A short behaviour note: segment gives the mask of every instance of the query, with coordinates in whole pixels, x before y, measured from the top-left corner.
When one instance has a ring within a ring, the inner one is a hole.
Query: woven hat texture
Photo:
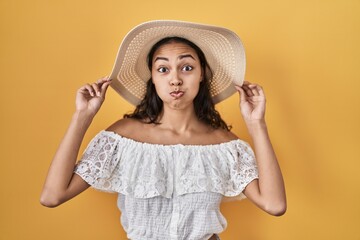
[[[221,27],[181,21],[169,20],[156,20],[143,23],[132,29],[124,38],[120,46],[110,78],[113,79],[111,86],[116,91],[131,104],[136,105],[141,101],[145,93],[147,81],[150,79],[151,75],[147,65],[147,56],[153,45],[162,39],[168,37],[179,37],[187,39],[197,45],[204,53],[213,75],[210,81],[210,90],[213,101],[217,103],[225,99],[235,93],[234,84],[242,85],[245,73],[245,53],[243,45],[239,37],[231,30]]]

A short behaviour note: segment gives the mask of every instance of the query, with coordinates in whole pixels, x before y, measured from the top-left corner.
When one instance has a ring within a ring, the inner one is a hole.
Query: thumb
[[[240,101],[242,102],[246,101],[246,97],[245,94],[246,96],[245,92],[241,86],[235,85],[236,90],[239,92],[240,97]]]
[[[111,83],[111,79],[108,80],[102,84],[101,89],[101,97],[104,99],[108,88]]]

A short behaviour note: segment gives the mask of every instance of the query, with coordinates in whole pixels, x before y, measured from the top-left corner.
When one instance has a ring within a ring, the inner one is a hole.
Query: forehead
[[[170,55],[175,54],[173,55],[189,54],[193,55],[193,57],[198,58],[196,51],[191,47],[188,45],[184,43],[176,42],[170,42],[161,46],[155,51],[154,56],[165,55]]]

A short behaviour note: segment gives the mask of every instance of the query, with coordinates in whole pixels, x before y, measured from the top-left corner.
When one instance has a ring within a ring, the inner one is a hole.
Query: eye
[[[163,73],[168,72],[168,69],[165,67],[160,67],[159,69],[158,67],[158,72]]]
[[[181,69],[184,71],[189,71],[193,70],[193,67],[188,65],[185,66]]]

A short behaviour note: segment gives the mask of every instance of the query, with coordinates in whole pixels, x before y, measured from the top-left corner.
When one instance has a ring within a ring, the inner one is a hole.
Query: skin
[[[197,54],[192,48],[182,43],[169,43],[160,47],[155,53],[153,59],[152,77],[156,90],[164,105],[159,121],[162,124],[148,124],[138,120],[128,118],[120,120],[111,125],[107,130],[115,132],[122,136],[142,142],[167,145],[172,144],[205,145],[222,143],[237,139],[237,136],[230,132],[222,129],[213,129],[197,119],[194,109],[193,101],[198,91],[203,75]],[[84,136],[93,119],[104,101],[107,89],[111,80],[103,78],[94,83],[83,86],[78,90],[76,97],[76,109],[69,127],[53,159],[45,182],[40,201],[44,206],[55,207],[74,197],[90,186],[77,175],[73,173],[80,146]],[[246,82],[241,86],[235,86],[240,95],[240,105],[241,113],[253,143],[259,174],[259,179],[254,180],[245,187],[244,193],[253,203],[271,215],[280,216],[286,212],[286,199],[284,183],[277,159],[269,138],[265,117],[265,95],[263,90],[259,85]]]
[[[196,96],[199,90],[199,85],[203,76],[200,64],[200,61],[195,51],[186,45],[178,43],[174,43],[172,44],[167,44],[158,49],[154,54],[152,73],[153,81],[157,92],[159,96],[163,101],[166,108],[164,111],[167,111],[167,108],[181,110],[193,106],[193,100]],[[176,95],[172,95],[169,93],[179,91],[181,92]],[[170,84],[161,84],[165,82]]]

